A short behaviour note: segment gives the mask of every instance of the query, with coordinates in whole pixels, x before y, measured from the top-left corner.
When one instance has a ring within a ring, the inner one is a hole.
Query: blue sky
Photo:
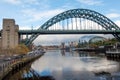
[[[81,8],[85,8],[93,10],[98,12],[108,17],[109,18],[119,26],[120,26],[120,1],[118,0],[0,0],[0,11],[1,9],[0,16],[0,30],[2,26],[2,19],[5,18],[10,18],[15,19],[16,23],[20,26],[20,29],[31,29],[32,25],[34,29],[36,29],[46,22],[48,20],[58,14],[65,11],[70,9]],[[41,39],[37,39],[36,38],[35,43],[40,43],[47,44],[44,42],[46,42],[45,40],[50,37],[51,43],[54,43],[54,41],[57,37],[58,38],[57,36],[52,36],[44,35],[46,36],[41,36]],[[59,41],[58,42],[63,40],[63,36],[69,39],[71,38],[70,34],[69,36],[65,36],[61,35],[61,39],[59,35]],[[79,35],[72,35],[73,37],[75,36],[77,40],[79,37]]]

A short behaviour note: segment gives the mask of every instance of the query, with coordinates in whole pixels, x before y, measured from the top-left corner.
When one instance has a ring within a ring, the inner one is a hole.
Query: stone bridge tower
[[[3,24],[2,37],[2,48],[5,49],[9,49],[14,48],[18,45],[19,39],[18,40],[19,36],[18,34],[19,28],[19,26],[15,24],[15,20],[13,19],[3,19]]]

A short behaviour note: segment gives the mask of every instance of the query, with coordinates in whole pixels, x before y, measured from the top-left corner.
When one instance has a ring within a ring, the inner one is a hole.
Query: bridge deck
[[[120,34],[120,30],[19,30],[19,34]]]

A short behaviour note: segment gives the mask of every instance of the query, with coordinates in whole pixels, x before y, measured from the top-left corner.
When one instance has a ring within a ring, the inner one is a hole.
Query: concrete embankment
[[[10,75],[10,73],[14,71],[19,70],[23,67],[32,62],[41,57],[44,53],[40,53],[42,54],[33,55],[27,56],[27,55],[22,58],[18,59],[16,59],[13,61],[12,62],[10,61],[11,62],[6,65],[8,66],[3,66],[2,71],[0,74],[0,80],[7,80],[5,79],[6,77],[6,76]]]

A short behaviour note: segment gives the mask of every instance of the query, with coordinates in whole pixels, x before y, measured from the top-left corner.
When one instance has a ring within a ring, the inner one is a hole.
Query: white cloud
[[[118,20],[114,22],[117,24],[120,28],[120,20]]]
[[[35,39],[34,43],[37,45],[41,44],[42,45],[50,45],[57,44],[61,44],[61,42],[66,42],[67,43],[71,41],[78,41],[81,35],[41,35]]]
[[[33,9],[29,9],[25,10],[22,10],[22,13],[25,14],[23,15],[28,17],[31,18],[27,21],[30,22],[42,20],[44,20],[46,17],[48,19],[53,17],[58,14],[64,11],[64,9],[57,9],[51,10],[41,11],[43,12]]]
[[[39,1],[37,0],[24,0],[24,3],[33,4],[34,4],[38,5],[39,3]]]
[[[4,0],[4,2],[5,2],[16,5],[19,4],[21,4],[21,0]]]
[[[98,5],[102,4],[102,1],[98,0],[77,0],[78,2],[89,5]]]
[[[20,26],[20,28],[19,26],[20,30],[28,30],[32,29],[28,26]]]
[[[112,13],[105,15],[109,18],[116,18],[120,17],[120,14],[116,13]]]
[[[94,35],[92,34],[80,34],[76,35],[75,34],[71,35],[41,35],[36,38],[34,42],[36,46],[37,45],[54,45],[55,44],[59,45],[62,43],[60,42],[65,42],[67,44],[72,41],[75,42],[73,41],[78,42],[80,38],[80,37],[88,35]],[[106,38],[113,38],[113,36],[111,35],[98,34],[94,34],[95,36],[99,35],[97,36],[102,36]]]
[[[47,0],[42,1],[42,2],[38,0],[4,0],[4,2],[15,5],[27,6],[30,5],[38,5],[44,6],[45,4],[45,2],[47,6]],[[44,5],[43,5],[43,4],[44,4]]]

